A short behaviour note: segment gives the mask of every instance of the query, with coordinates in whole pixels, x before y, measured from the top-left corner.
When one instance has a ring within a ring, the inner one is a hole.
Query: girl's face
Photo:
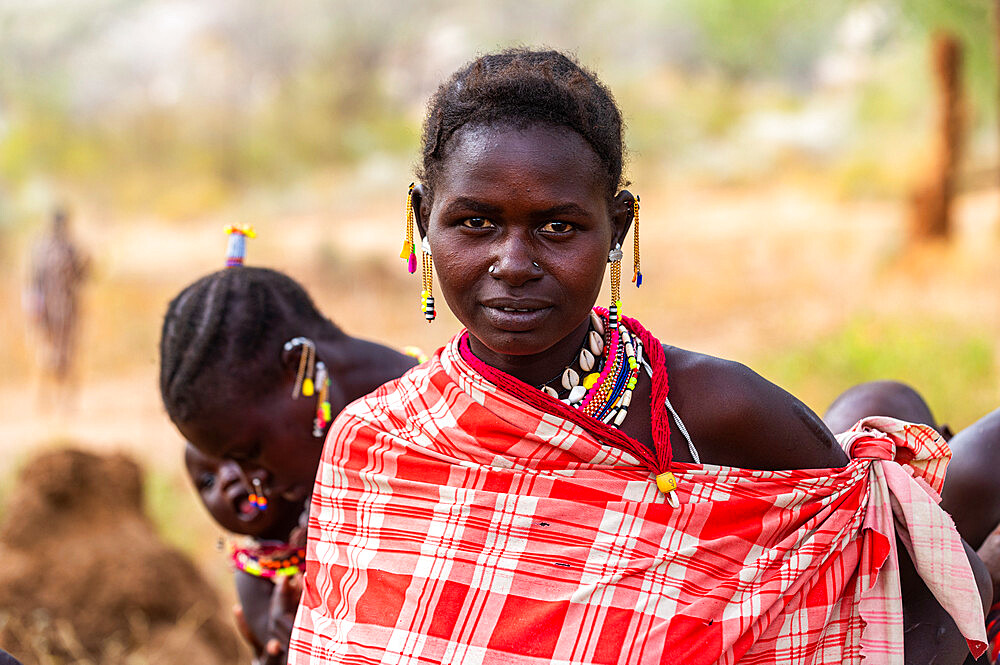
[[[207,456],[188,442],[185,452],[185,464],[190,478],[198,491],[203,504],[217,523],[230,532],[265,538],[284,539],[297,520],[297,510],[279,497],[270,502],[266,510],[260,510],[249,502],[251,482],[235,462]],[[268,488],[264,487],[265,495],[269,496]],[[291,520],[291,526],[285,526]]]
[[[323,441],[311,435],[316,398],[291,399],[289,386],[283,385],[266,396],[237,405],[219,403],[203,410],[204,415],[194,420],[176,425],[191,446],[204,455],[231,463],[242,473],[248,484],[251,478],[258,478],[266,489],[268,501],[277,505],[283,503],[300,506],[312,490]]]
[[[524,127],[475,127],[464,129],[454,136],[435,186],[432,203],[425,200],[421,189],[415,190],[414,203],[418,223],[429,240],[442,293],[457,318],[468,328],[473,351],[485,361],[532,384],[546,382],[576,353],[585,333],[589,311],[599,296],[610,250],[621,241],[631,221],[632,195],[622,191],[609,206],[601,163],[592,148],[580,135],[566,128],[541,124]]]

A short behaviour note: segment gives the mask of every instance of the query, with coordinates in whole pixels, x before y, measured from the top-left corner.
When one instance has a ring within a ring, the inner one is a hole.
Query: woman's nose
[[[510,233],[506,235],[499,244],[493,260],[487,271],[495,278],[504,281],[513,286],[520,286],[529,281],[536,279],[542,275],[542,271],[538,262],[534,256],[531,242],[519,234]]]

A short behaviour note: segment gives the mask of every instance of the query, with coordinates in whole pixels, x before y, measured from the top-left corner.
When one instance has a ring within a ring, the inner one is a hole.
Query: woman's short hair
[[[584,138],[593,148],[602,165],[609,198],[613,197],[621,185],[624,155],[622,117],[610,91],[589,71],[569,56],[554,50],[537,51],[519,48],[482,56],[464,66],[441,85],[430,101],[423,129],[422,166],[418,175],[428,190],[426,195],[433,196],[433,187],[447,153],[448,141],[463,127],[511,123],[518,127],[544,123],[570,128]]]

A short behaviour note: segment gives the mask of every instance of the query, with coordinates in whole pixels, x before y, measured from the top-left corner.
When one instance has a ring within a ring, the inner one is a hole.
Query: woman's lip
[[[551,306],[549,302],[538,300],[521,298],[501,297],[483,299],[482,304],[483,306],[501,309],[543,309]]]
[[[490,323],[497,328],[510,332],[524,332],[536,328],[550,312],[552,306],[532,307],[523,306],[519,307],[490,305],[484,304],[482,309]]]

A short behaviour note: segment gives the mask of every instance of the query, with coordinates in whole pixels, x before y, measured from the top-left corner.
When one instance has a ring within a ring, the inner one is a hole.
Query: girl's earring
[[[304,337],[295,337],[284,344],[284,351],[289,352],[298,346],[302,347],[295,383],[292,392],[292,398],[297,399],[301,396],[309,397],[315,394],[315,386],[313,378],[315,374],[316,360],[315,344],[311,339]]]
[[[252,504],[262,511],[266,510],[268,503],[262,484],[259,478],[254,477],[251,482],[253,489],[248,498],[251,504]]]
[[[634,272],[632,280],[635,284],[637,288],[641,286],[642,282],[642,276],[640,262],[639,222],[640,200],[637,195],[634,200],[633,209],[633,218],[634,254]]]
[[[415,247],[413,237],[414,216],[412,204],[412,194],[415,184],[411,182],[409,186],[406,200],[405,229],[405,238],[402,249],[399,257],[407,260],[407,268],[409,273],[412,274],[416,272],[416,264]]]
[[[424,314],[426,320],[429,324],[436,317],[436,313],[433,294],[433,260],[429,243],[425,235],[422,241],[422,277],[423,289],[421,295],[421,308]]]
[[[322,361],[316,362],[316,382],[319,387],[319,394],[313,432],[314,437],[321,438],[324,436],[326,428],[330,423],[332,419],[331,405],[329,398],[330,379],[325,365]]]
[[[620,282],[621,262],[623,255],[620,244],[616,243],[615,248],[609,252],[608,260],[611,265],[611,289],[612,303],[609,309],[609,319],[612,326],[617,325],[622,306],[620,295]]]

